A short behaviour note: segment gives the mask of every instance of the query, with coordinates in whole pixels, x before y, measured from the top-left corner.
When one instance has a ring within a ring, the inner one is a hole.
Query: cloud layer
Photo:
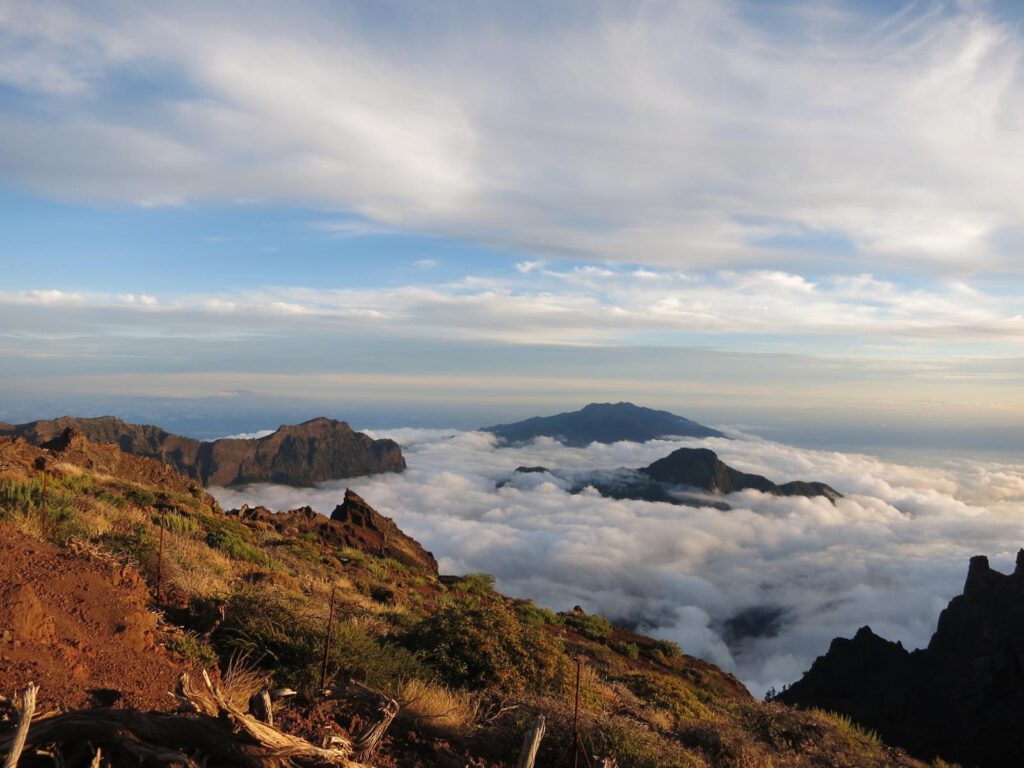
[[[7,181],[77,200],[163,205],[191,202],[290,201],[360,214],[381,227],[417,230],[538,252],[673,266],[845,263],[856,254],[873,262],[936,269],[1019,269],[1024,199],[1020,174],[1024,112],[1021,29],[980,3],[911,3],[888,17],[854,3],[749,4],[740,2],[507,4],[290,3],[75,4],[42,0],[0,4],[0,82],[16,96],[0,103],[0,166]]]
[[[795,680],[835,635],[849,635],[864,624],[913,648],[927,643],[941,608],[961,589],[969,556],[987,553],[996,567],[1011,567],[1016,550],[1024,544],[1024,465],[952,461],[933,468],[893,464],[866,455],[802,450],[737,434],[737,440],[701,440],[739,470],[759,472],[779,481],[794,479],[821,480],[847,495],[834,506],[825,499],[776,498],[749,491],[731,496],[732,511],[605,499],[593,493],[570,495],[547,475],[528,475],[499,490],[494,485],[520,464],[582,469],[643,466],[688,442],[661,441],[570,449],[543,438],[523,448],[498,448],[490,434],[399,429],[388,433],[403,444],[410,469],[401,475],[361,478],[303,489],[264,485],[214,491],[222,504],[262,503],[279,510],[308,503],[328,513],[349,484],[439,557],[443,570],[457,572],[484,570],[496,575],[500,589],[564,610],[577,604],[681,643],[686,650],[737,672],[755,693]],[[774,621],[748,622],[747,633],[727,623],[738,615],[769,617]],[[751,626],[765,636],[748,636]]]

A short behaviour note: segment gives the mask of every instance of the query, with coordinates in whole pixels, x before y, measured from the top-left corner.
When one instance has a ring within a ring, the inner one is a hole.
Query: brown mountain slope
[[[386,439],[376,440],[353,430],[347,423],[324,418],[316,418],[298,425],[283,425],[270,435],[256,439],[222,439],[204,442],[172,434],[156,426],[131,424],[114,417],[81,418],[67,416],[56,419],[37,421],[19,425],[0,425],[0,435],[23,437],[31,443],[40,445],[59,436],[68,428],[73,428],[95,443],[115,443],[125,452],[160,460],[207,486],[222,486],[261,482],[306,485],[322,481],[405,469],[405,461],[396,442]]]
[[[793,768],[922,766],[845,721],[820,712],[803,712],[755,700],[734,677],[667,642],[644,637],[579,611],[561,614],[499,594],[484,574],[439,578],[428,554],[412,559],[404,546],[392,548],[401,532],[354,493],[348,494],[331,521],[302,510],[276,514],[263,509],[224,513],[195,482],[152,460],[120,453],[113,445],[94,445],[71,432],[45,449],[17,439],[0,439],[0,523],[39,541],[39,551],[63,553],[85,547],[118,564],[135,563],[148,587],[148,598],[178,630],[172,645],[198,667],[222,666],[242,654],[279,685],[297,689],[300,695],[278,704],[274,722],[319,744],[335,735],[351,737],[365,719],[352,702],[318,696],[325,646],[328,682],[355,678],[397,700],[400,710],[372,763],[379,768],[482,765],[512,768],[526,727],[540,713],[549,725],[537,764],[553,768],[572,766],[575,659],[581,662],[579,734],[591,764],[612,756],[623,766]],[[13,567],[4,585],[24,590],[14,602],[38,613],[25,582],[45,604],[75,605],[77,586],[45,575],[72,570],[68,562],[38,558],[43,570],[29,582]],[[123,701],[149,702],[150,683],[125,674]],[[0,663],[0,693],[10,695],[26,678]],[[127,621],[135,608],[120,608],[115,594],[104,601],[124,624],[149,629],[145,622]],[[51,680],[58,703],[77,704],[78,694]],[[53,644],[71,644],[75,637],[54,620]],[[332,593],[334,606],[330,645],[325,638]],[[193,745],[182,743],[178,749],[198,761]],[[110,640],[100,624],[97,643]],[[117,583],[111,570],[111,588],[133,590]]]

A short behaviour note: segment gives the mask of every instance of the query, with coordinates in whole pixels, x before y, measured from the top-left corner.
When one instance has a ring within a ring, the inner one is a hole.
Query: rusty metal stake
[[[164,584],[163,555],[164,543],[164,512],[161,512],[159,520],[160,530],[158,556],[158,602],[161,607],[165,604]]]
[[[47,514],[48,478],[48,473],[43,469],[43,476],[41,500],[41,508],[42,516],[45,520]]]
[[[329,658],[335,606],[335,598],[337,586],[332,588],[330,602],[329,615],[326,632],[322,670],[321,684],[320,689],[326,688]]]
[[[574,752],[574,760],[573,762],[574,768],[578,768],[579,751],[580,741],[578,727],[578,719],[580,699],[581,661],[577,654],[575,661],[576,665],[575,700],[573,726]]]

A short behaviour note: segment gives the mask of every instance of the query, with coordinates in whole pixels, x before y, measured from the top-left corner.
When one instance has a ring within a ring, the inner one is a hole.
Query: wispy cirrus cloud
[[[440,3],[411,12],[388,5],[246,4],[6,3],[0,33],[0,79],[21,96],[0,108],[1,166],[8,180],[49,194],[89,201],[128,201],[147,204],[265,200],[303,203],[359,215],[365,227],[412,229],[540,253],[682,267],[855,268],[899,265],[920,271],[1018,270],[1023,197],[1019,172],[1024,111],[1021,28],[982,3],[914,3],[887,17],[856,3],[754,4],[703,1],[686,3],[532,5]]]
[[[865,274],[825,276],[815,279],[777,270],[730,270],[707,274],[668,270],[586,266],[563,270],[538,265],[524,271],[517,266],[517,273],[502,277],[467,277],[455,282],[361,288],[274,287],[228,293],[157,297],[147,294],[77,294],[48,289],[0,293],[0,304],[77,304],[102,309],[121,305],[150,311],[135,323],[174,323],[177,316],[207,313],[223,318],[302,316],[312,323],[345,321],[352,332],[363,326],[413,337],[428,334],[438,338],[490,339],[519,344],[672,345],[727,338],[732,346],[797,343],[811,351],[817,343],[834,353],[878,352],[884,348],[904,353],[913,346],[917,354],[944,354],[954,345],[971,342],[977,353],[1000,351],[1008,341],[1024,338],[1024,307],[1018,297],[973,287],[959,280],[907,285]],[[416,262],[417,269],[430,269],[434,262]]]

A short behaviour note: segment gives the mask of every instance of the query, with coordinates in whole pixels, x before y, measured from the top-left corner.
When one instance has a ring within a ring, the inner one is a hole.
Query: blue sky
[[[742,422],[774,431],[799,421],[826,435],[870,425],[899,434],[1007,429],[1024,423],[1022,387],[1024,200],[1024,33],[1017,3],[708,2],[684,3],[479,3],[228,3],[224,4],[0,2],[0,335],[0,420],[162,401],[161,418],[174,420],[198,401],[233,407],[221,396],[243,390],[260,407],[235,407],[254,421],[317,411],[375,421],[430,419],[467,425],[606,399],[633,399],[723,424]]]

